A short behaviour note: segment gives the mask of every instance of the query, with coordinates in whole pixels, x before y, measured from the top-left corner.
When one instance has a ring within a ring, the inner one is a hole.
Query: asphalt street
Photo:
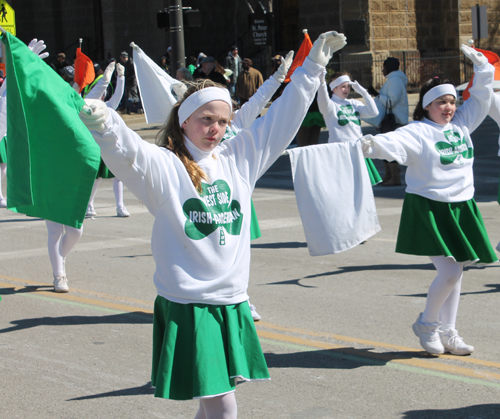
[[[405,187],[373,187],[382,230],[365,244],[339,254],[317,257],[309,255],[294,195],[288,156],[280,157],[259,182],[253,197],[263,236],[252,242],[252,260],[249,296],[263,318],[256,326],[271,374],[272,381],[237,385],[239,418],[339,419],[446,418],[496,419],[500,417],[500,361],[499,356],[500,304],[500,264],[465,271],[457,327],[462,337],[476,348],[472,356],[430,356],[423,352],[410,327],[424,307],[427,290],[435,274],[428,258],[397,254],[394,250]],[[71,291],[67,294],[53,293],[52,272],[47,252],[47,234],[44,221],[0,209],[0,397],[0,418],[46,419],[129,418],[195,418],[198,401],[177,402],[153,398],[150,376],[153,301],[156,295],[152,279],[154,271],[150,240],[153,218],[142,204],[126,189],[125,203],[132,216],[117,218],[111,180],[102,181],[95,202],[97,217],[85,220],[83,236],[65,262]],[[496,201],[499,181],[498,126],[488,118],[474,134],[476,198],[494,247],[500,240],[500,207]],[[127,124],[147,141],[153,141],[159,128],[146,125],[142,116],[126,117]],[[327,140],[328,132],[323,131],[321,141]]]

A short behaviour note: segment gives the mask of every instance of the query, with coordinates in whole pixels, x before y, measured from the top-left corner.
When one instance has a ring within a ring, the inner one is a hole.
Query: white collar
[[[212,155],[214,150],[208,151],[204,151],[200,149],[191,141],[184,135],[184,143],[186,147],[196,162],[211,156]]]

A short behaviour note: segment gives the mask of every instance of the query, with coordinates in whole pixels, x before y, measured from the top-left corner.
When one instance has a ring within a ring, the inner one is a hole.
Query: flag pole
[[[79,47],[81,50],[83,39],[82,38],[79,38]]]

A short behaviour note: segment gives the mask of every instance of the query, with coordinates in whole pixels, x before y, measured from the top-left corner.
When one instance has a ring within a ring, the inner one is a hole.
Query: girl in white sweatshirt
[[[481,123],[489,111],[492,92],[493,69],[484,55],[463,44],[462,51],[475,65],[474,86],[470,89],[471,97],[464,105],[456,109],[456,90],[449,81],[436,78],[430,80],[421,88],[419,101],[415,109],[413,122],[391,133],[363,137],[362,142],[365,156],[385,159],[407,165],[406,178],[407,185],[396,248],[399,253],[429,256],[438,272],[428,291],[425,310],[421,313],[413,326],[414,333],[419,337],[421,346],[429,353],[438,354],[449,352],[456,355],[466,355],[473,352],[473,346],[466,344],[458,334],[455,326],[459,302],[463,269],[464,265],[475,262],[492,263],[498,260],[488,238],[482,218],[474,200],[473,169],[474,150],[470,135]]]
[[[329,86],[333,93],[329,99],[324,73],[321,78],[321,84],[318,91],[318,107],[323,116],[329,132],[329,143],[337,142],[356,141],[362,136],[361,123],[361,118],[371,118],[377,116],[379,112],[374,100],[368,92],[356,81],[352,82],[348,72],[334,74]],[[383,181],[370,158],[365,160],[372,186]],[[352,88],[363,97],[365,103],[358,100],[347,98]]]
[[[232,112],[232,103],[228,90],[205,80],[187,91],[183,100],[174,106],[158,146],[147,143],[125,125],[122,119],[100,101],[89,101],[81,116],[101,148],[101,154],[106,164],[148,208],[155,218],[151,244],[156,266],[154,281],[158,292],[154,312],[152,384],[156,387],[155,396],[180,400],[200,398],[200,409],[196,418],[237,418],[237,409],[234,393],[236,380],[261,380],[270,379],[247,302],[250,256],[250,210],[251,194],[257,180],[282,153],[294,137],[319,85],[319,76],[334,52],[345,45],[345,36],[332,32],[320,36],[302,67],[296,71],[281,98],[272,105],[264,117],[258,119],[249,127],[219,146]]]

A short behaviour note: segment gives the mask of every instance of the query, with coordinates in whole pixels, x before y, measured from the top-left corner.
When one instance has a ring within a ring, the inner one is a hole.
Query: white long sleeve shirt
[[[353,99],[344,99],[334,94],[329,98],[326,84],[322,83],[319,88],[318,93],[318,107],[323,116],[329,132],[329,143],[336,142],[353,141],[362,137],[361,122],[361,118],[368,118],[376,116],[379,112],[373,99],[366,91],[363,97],[366,103]]]
[[[250,234],[251,194],[258,179],[284,151],[296,134],[319,85],[319,75],[324,68],[307,58],[302,67],[296,70],[289,85],[279,99],[274,102],[264,117],[258,119],[247,129],[215,148],[213,155],[196,161],[210,179],[202,183],[203,191],[201,196],[196,190],[183,164],[177,156],[169,150],[146,142],[126,126],[123,120],[112,110],[103,131],[93,131],[94,138],[101,147],[101,154],[107,166],[146,206],[155,218],[151,243],[156,269],[154,280],[159,295],[178,303],[235,304],[249,299],[247,293],[250,262]]]
[[[399,163],[408,166],[405,177],[407,185],[406,192],[419,195],[429,199],[444,202],[459,202],[471,199],[474,195],[473,168],[474,150],[470,134],[482,123],[490,108],[494,67],[487,63],[479,67],[475,67],[474,84],[470,90],[471,96],[463,105],[457,109],[451,122],[443,126],[427,119],[420,121],[415,121],[390,133],[373,136],[373,144],[364,157],[385,159],[390,161],[395,160]]]
[[[489,110],[488,114],[499,126],[500,128],[500,94],[496,93],[492,95],[492,97],[490,111]],[[499,148],[498,154],[500,157],[500,135],[498,140]]]

